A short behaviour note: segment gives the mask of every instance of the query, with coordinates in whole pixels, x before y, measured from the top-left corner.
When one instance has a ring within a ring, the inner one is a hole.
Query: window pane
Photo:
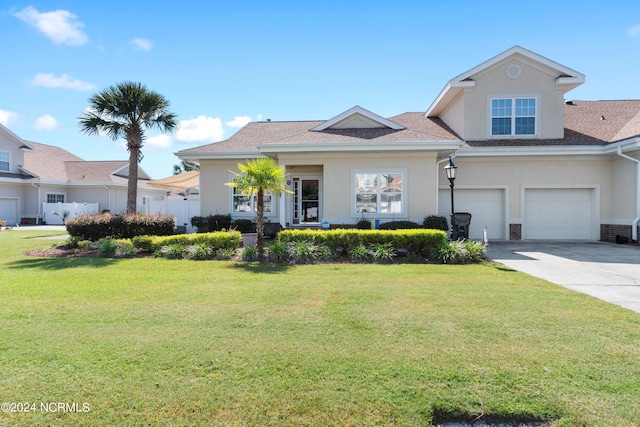
[[[491,135],[511,135],[511,118],[492,118],[492,128]]]
[[[492,117],[510,117],[512,114],[512,99],[493,99],[492,102]]]
[[[65,199],[64,194],[47,194],[47,203],[64,203],[65,201]]]
[[[535,118],[531,117],[526,117],[524,118],[516,118],[515,121],[516,121],[515,126],[515,131],[516,135],[531,135],[535,134]]]
[[[535,98],[525,98],[523,99],[516,99],[516,109],[515,113],[516,117],[529,116],[535,116]]]
[[[380,198],[380,213],[400,213],[402,210],[402,174],[390,174],[386,175],[384,173],[381,177],[382,186]]]
[[[377,212],[377,174],[355,174],[355,183],[356,187],[355,191],[356,197],[356,212],[361,213],[373,213]]]
[[[234,195],[233,200],[233,212],[251,212],[251,201],[249,197],[244,195]]]
[[[9,153],[7,152],[0,152],[0,171],[8,171],[10,170],[9,159]]]

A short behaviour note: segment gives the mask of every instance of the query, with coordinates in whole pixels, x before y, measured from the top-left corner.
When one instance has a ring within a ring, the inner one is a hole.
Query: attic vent
[[[565,100],[565,104],[568,105],[574,105],[574,104],[573,100]]]

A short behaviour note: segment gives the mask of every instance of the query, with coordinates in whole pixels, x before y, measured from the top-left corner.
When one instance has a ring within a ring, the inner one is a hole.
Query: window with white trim
[[[256,212],[257,202],[257,193],[250,196],[241,193],[235,188],[233,188],[233,195],[232,199],[233,209],[232,207],[234,213],[252,213]],[[265,192],[264,197],[264,213],[267,214],[272,212],[272,192]]]
[[[9,153],[10,152],[0,151],[0,171],[6,171],[6,172],[10,171]]]
[[[65,203],[65,195],[63,194],[50,193],[46,195],[47,201],[46,199],[46,203]]]
[[[525,98],[499,98],[491,99],[491,136],[505,136],[536,135],[536,116],[537,118],[536,98],[527,97]]]
[[[402,214],[404,210],[404,190],[403,181],[404,173],[398,172],[392,172],[388,173],[380,172],[355,172],[354,179],[355,214],[365,213],[388,214]]]

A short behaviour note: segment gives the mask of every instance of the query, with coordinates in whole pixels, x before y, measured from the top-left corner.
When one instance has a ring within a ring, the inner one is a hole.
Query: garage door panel
[[[15,226],[17,222],[17,200],[10,198],[0,198],[0,219],[5,220],[7,226]]]
[[[486,226],[489,239],[504,240],[504,191],[500,189],[455,189],[454,198],[455,208],[456,212],[468,212],[472,214],[471,222],[469,230],[469,238],[475,240],[480,240],[483,236],[483,231]],[[451,203],[451,195],[450,190],[440,190],[439,195],[439,204],[441,212],[449,212],[445,215],[450,221]]]
[[[525,194],[525,220],[524,239],[573,240],[587,240],[591,238],[592,219],[591,208],[591,189],[526,189]]]

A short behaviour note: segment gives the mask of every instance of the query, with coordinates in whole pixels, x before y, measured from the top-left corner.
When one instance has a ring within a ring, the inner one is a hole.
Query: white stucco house
[[[570,91],[585,82],[584,74],[521,47],[516,46],[451,79],[424,112],[408,112],[387,118],[357,106],[324,121],[269,121],[249,123],[227,140],[177,152],[179,159],[200,162],[200,214],[231,213],[234,218],[253,217],[254,202],[223,185],[233,177],[228,172],[247,159],[270,156],[286,169],[291,195],[268,198],[267,212],[270,220],[286,227],[312,227],[327,222],[336,227],[363,219],[422,221],[427,214],[450,215],[450,188],[443,169],[450,155],[459,169],[455,183],[455,210],[472,214],[470,238],[480,239],[485,227],[491,240],[614,240],[617,234],[636,240],[640,215],[640,100],[606,101],[571,100]]]
[[[126,212],[128,161],[86,161],[61,148],[23,140],[6,127],[0,124],[0,217],[9,226],[46,223],[61,224],[65,211],[77,214],[100,212],[107,209],[113,213]],[[144,211],[144,204],[151,200],[164,198],[166,190],[146,187],[151,178],[140,168],[138,179],[138,203],[140,210]]]

